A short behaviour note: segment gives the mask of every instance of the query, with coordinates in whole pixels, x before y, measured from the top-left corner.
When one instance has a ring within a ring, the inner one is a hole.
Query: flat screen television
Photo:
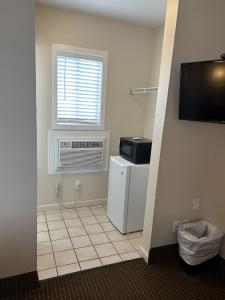
[[[186,120],[221,123],[225,123],[225,60],[219,60],[217,61],[209,61],[189,63],[183,63],[181,66],[180,97],[179,114],[179,119]]]

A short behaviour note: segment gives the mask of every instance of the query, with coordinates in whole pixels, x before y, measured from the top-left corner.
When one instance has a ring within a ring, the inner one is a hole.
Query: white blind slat
[[[96,61],[88,59],[84,59],[67,56],[57,55],[57,91],[56,89],[57,96],[57,123],[60,125],[64,124],[73,125],[100,125],[101,121],[102,92],[103,82],[103,61]]]

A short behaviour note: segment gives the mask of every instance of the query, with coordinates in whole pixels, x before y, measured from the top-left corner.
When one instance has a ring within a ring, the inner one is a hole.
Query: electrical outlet
[[[190,219],[184,219],[183,221],[182,219],[182,224],[184,224],[190,222]]]
[[[79,190],[81,186],[81,181],[79,180],[75,180],[75,190]]]
[[[180,224],[180,222],[181,221],[177,220],[173,222],[172,227],[172,232],[175,232],[173,233],[177,232],[177,230]]]
[[[62,194],[62,186],[61,185],[57,183],[56,186],[55,194],[57,198],[60,198]]]
[[[196,199],[198,198],[194,199],[193,198],[192,206],[192,210],[196,211],[197,210],[199,209],[200,203],[200,199]]]

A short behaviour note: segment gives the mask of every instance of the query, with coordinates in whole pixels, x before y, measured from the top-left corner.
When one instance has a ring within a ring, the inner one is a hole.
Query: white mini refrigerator
[[[124,159],[120,156],[115,156],[110,158],[109,181],[108,201],[107,214],[110,220],[117,229],[122,233],[126,233],[138,231],[142,230],[143,228],[146,200],[147,187],[149,168],[149,164],[136,165]]]

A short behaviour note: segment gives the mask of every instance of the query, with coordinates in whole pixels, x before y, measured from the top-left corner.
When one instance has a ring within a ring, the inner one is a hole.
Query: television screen
[[[211,61],[192,63],[185,63],[181,65],[181,73],[180,96],[179,119],[197,121],[214,122],[225,123],[225,61],[221,60],[216,61]]]

